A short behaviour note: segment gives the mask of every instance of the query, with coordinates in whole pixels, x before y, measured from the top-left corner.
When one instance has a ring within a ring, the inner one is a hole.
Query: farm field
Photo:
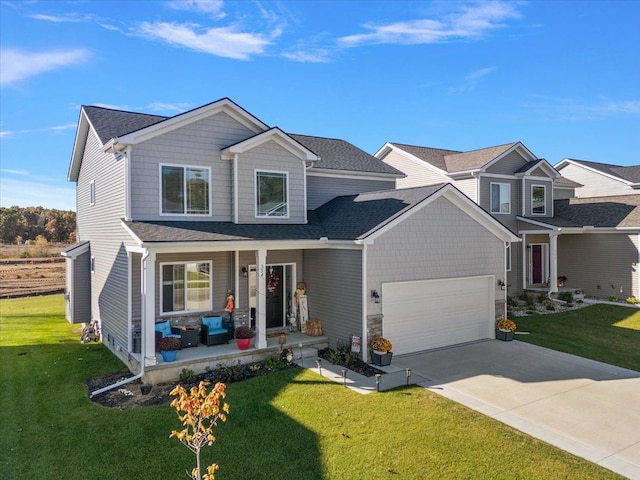
[[[0,298],[10,298],[63,292],[65,285],[65,260],[59,253],[64,246],[49,247],[49,257],[39,258],[20,258],[27,252],[28,247],[11,245],[1,245],[0,250]]]

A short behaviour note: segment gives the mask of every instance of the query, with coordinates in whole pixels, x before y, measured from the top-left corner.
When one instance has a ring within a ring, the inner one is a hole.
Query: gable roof
[[[295,155],[307,161],[316,161],[320,159],[316,154],[291,136],[287,134],[277,127],[273,127],[263,132],[257,134],[246,139],[226,147],[222,149],[222,158],[233,158],[233,154],[246,152],[268,141],[274,141]]]
[[[596,162],[566,158],[557,164],[555,168],[560,169],[570,163],[573,163],[591,169],[629,184],[640,184],[640,165],[626,166],[628,167],[611,164]]]
[[[308,212],[308,224],[236,224],[227,222],[137,221],[123,221],[125,226],[140,243],[162,243],[245,241],[283,241],[308,240],[361,241],[373,237],[386,228],[390,228],[396,220],[402,219],[434,199],[444,196],[451,201],[490,231],[506,240],[519,241],[516,235],[470,200],[452,185],[447,183],[404,189],[395,189],[338,197],[315,210]]]
[[[109,140],[158,123],[171,117],[145,114],[111,109],[102,107],[90,106],[83,106],[82,109],[86,114],[88,119],[102,144],[106,144]]]
[[[583,227],[606,228],[640,228],[640,195],[636,194],[617,196],[582,198],[574,198],[554,201],[554,218],[528,217],[517,217],[521,219],[540,224],[545,224],[556,227]]]
[[[534,161],[535,157],[521,142],[514,142],[501,145],[478,149],[464,152],[460,151],[440,149],[389,142],[377,152],[376,156],[380,157],[384,155],[388,149],[396,148],[405,152],[424,162],[446,174],[453,174],[481,170],[486,168],[497,161],[505,155],[515,150],[519,150],[526,155],[525,160],[526,162],[528,157]]]
[[[297,141],[319,156],[320,160],[314,164],[310,171],[333,170],[340,170],[352,172],[361,172],[385,174],[391,175],[395,177],[402,177],[406,176],[402,172],[344,140],[297,134],[288,135]]]

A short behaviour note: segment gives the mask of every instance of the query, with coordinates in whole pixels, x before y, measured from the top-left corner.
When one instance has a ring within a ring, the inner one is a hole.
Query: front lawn
[[[531,332],[527,335],[515,335],[518,340],[614,365],[640,371],[640,310],[628,307],[604,304],[597,304],[581,309],[546,315],[539,314],[515,318],[517,325],[517,332]]]
[[[216,430],[217,443],[203,451],[203,461],[221,465],[216,480],[298,478],[308,480],[402,478],[406,479],[475,478],[503,479],[586,478],[594,479],[619,478],[616,474],[544,443],[418,386],[363,396],[307,370],[293,369],[229,385],[227,400],[231,408],[228,421]],[[121,479],[188,478],[185,473],[193,467],[194,456],[168,434],[180,424],[168,404],[134,410],[114,410],[92,403],[87,396],[85,379],[122,369],[121,363],[101,344],[80,344],[77,328],[64,320],[62,295],[0,301],[0,478]]]

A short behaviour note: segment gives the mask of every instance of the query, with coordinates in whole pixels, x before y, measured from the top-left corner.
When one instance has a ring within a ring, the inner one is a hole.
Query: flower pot
[[[242,350],[247,350],[249,347],[251,342],[251,338],[236,338],[236,343],[239,349]]]
[[[509,330],[505,330],[497,329],[496,332],[496,339],[498,339],[504,341],[512,341],[514,336],[514,332]]]
[[[164,350],[166,351],[161,351],[161,354],[164,362],[171,362],[175,361],[177,353],[177,350]]]
[[[392,357],[393,353],[391,352],[383,352],[371,351],[371,363],[378,366],[387,366],[391,364]]]

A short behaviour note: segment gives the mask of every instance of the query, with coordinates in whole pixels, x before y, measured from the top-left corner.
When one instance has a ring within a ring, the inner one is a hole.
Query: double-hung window
[[[507,183],[491,183],[491,213],[502,214],[509,214],[511,210],[511,185]]]
[[[208,215],[210,211],[209,199],[210,169],[203,167],[189,167],[166,165],[161,165],[161,214],[198,215]]]
[[[546,215],[546,186],[534,185],[533,184],[531,192],[531,202],[532,214],[537,215]]]
[[[161,265],[161,277],[162,289],[161,293],[162,303],[162,313],[198,311],[212,310],[211,299],[211,262],[185,262],[183,263],[167,263]]]
[[[289,213],[288,206],[288,173],[284,172],[262,171],[256,171],[256,217],[288,217]]]

